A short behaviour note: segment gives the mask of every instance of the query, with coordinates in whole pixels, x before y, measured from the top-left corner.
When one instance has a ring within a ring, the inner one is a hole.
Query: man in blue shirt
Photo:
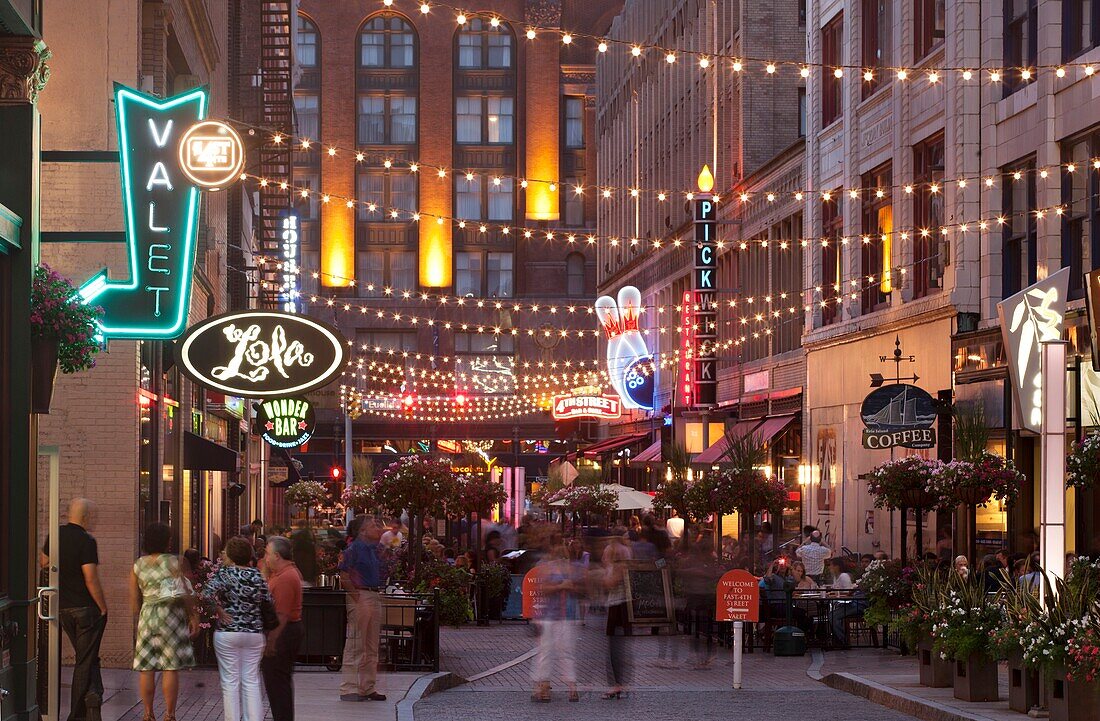
[[[347,633],[343,659],[343,676],[340,688],[340,700],[345,701],[385,701],[386,696],[376,691],[376,685],[382,608],[381,593],[384,580],[381,576],[380,541],[383,531],[382,523],[376,517],[359,518],[359,530],[355,540],[345,549],[339,568],[343,587],[346,591],[347,619]]]

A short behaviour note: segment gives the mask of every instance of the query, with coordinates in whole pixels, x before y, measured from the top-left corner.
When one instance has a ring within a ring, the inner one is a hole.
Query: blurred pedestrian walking
[[[214,647],[218,664],[224,711],[224,721],[240,721],[243,712],[244,721],[263,721],[263,710],[260,683],[260,663],[265,644],[262,604],[272,603],[270,589],[258,570],[250,565],[253,560],[253,546],[246,538],[234,537],[226,544],[222,566],[211,578],[202,590],[201,597],[217,605],[217,622],[214,634]]]
[[[172,529],[164,523],[153,523],[145,529],[143,547],[145,554],[134,563],[130,579],[130,605],[136,621],[137,635],[132,669],[139,672],[139,690],[144,710],[143,721],[155,721],[154,704],[157,671],[161,672],[161,682],[165,705],[164,721],[174,721],[179,689],[178,671],[192,668],[195,664],[191,637],[198,635],[199,628],[191,583],[182,572],[180,558],[169,553]]]
[[[621,527],[612,532],[602,556],[602,562],[605,588],[607,592],[607,617],[606,634],[609,638],[608,675],[609,691],[603,695],[603,699],[618,699],[629,681],[630,669],[625,646],[629,623],[625,563],[631,559],[630,547],[626,544],[626,529]]]
[[[304,633],[302,625],[303,579],[292,559],[292,549],[290,541],[283,537],[273,537],[268,541],[265,553],[265,566],[268,572],[267,580],[273,599],[279,625],[268,634],[261,664],[261,669],[272,715],[273,721],[294,721],[294,702],[293,671]]]
[[[563,545],[556,543],[549,550],[548,555],[537,564],[540,596],[535,608],[535,620],[539,630],[539,640],[533,675],[535,685],[532,701],[549,702],[551,698],[551,683],[552,673],[556,665],[569,690],[569,701],[579,701],[576,685],[576,640],[578,613],[577,591],[579,579]]]

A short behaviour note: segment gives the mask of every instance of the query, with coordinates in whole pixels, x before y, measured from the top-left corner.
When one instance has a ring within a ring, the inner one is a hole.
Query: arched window
[[[367,21],[361,29],[359,43],[359,68],[382,68],[403,69],[415,67],[415,38],[412,28],[404,18],[396,15],[379,15]]]
[[[582,296],[585,292],[585,268],[586,262],[584,256],[580,253],[570,253],[566,259],[567,289],[568,296]]]
[[[319,65],[319,35],[316,25],[308,18],[302,15],[298,15],[298,21],[296,41],[296,53],[299,66],[305,69],[316,69]]]
[[[502,24],[492,25],[491,21],[480,18],[474,18],[469,20],[458,33],[458,68],[463,69],[478,69],[483,68],[498,69],[511,68],[513,63],[513,54],[512,35]]]

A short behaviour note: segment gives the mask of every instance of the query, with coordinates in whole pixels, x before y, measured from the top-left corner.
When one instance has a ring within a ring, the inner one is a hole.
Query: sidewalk
[[[379,691],[387,696],[386,702],[339,702],[340,673],[306,667],[295,672],[295,712],[297,717],[309,721],[395,721],[398,717],[397,708],[417,680],[433,674],[408,673],[383,673],[378,676]],[[180,693],[176,716],[181,721],[217,721],[222,718],[222,700],[217,671],[213,669],[200,669],[186,672],[181,676]],[[136,672],[117,669],[103,669],[105,691],[102,712],[102,721],[141,721],[142,708],[137,688],[138,676]],[[67,717],[69,703],[71,668],[62,669],[61,720]],[[163,705],[159,685],[155,710],[159,719],[163,717]],[[264,697],[265,719],[272,719]]]
[[[1008,709],[1008,673],[1003,665],[1000,670],[1000,695],[1002,700],[997,702],[971,703],[954,699],[952,688],[930,688],[919,685],[917,659],[913,656],[901,656],[895,652],[867,650],[830,653],[824,654],[824,663],[819,672],[822,682],[831,687],[850,693],[928,721],[1020,721],[1028,716]]]

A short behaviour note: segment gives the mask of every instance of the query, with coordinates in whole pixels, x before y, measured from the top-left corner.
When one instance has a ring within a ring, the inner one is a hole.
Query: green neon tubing
[[[130,276],[128,280],[110,280],[107,276],[107,269],[103,269],[83,284],[78,292],[84,304],[104,305],[104,315],[98,323],[101,336],[110,339],[168,339],[178,337],[185,329],[190,301],[196,248],[197,224],[200,195],[199,189],[186,181],[182,173],[175,173],[172,193],[187,193],[183,252],[178,256],[178,267],[170,267],[169,277],[176,273],[180,290],[174,303],[157,317],[150,313],[149,317],[130,323],[113,319],[114,310],[139,300],[138,294],[149,292],[140,288],[145,280],[156,280],[156,286],[164,282],[164,276],[153,278],[140,265],[139,241],[134,204],[135,196],[131,174],[132,152],[127,127],[128,107],[138,105],[157,113],[165,113],[189,103],[197,103],[195,122],[205,120],[208,96],[205,88],[192,89],[174,97],[162,100],[115,84],[116,124],[118,131],[121,166],[121,175]],[[180,127],[177,134],[181,136],[185,129]]]

